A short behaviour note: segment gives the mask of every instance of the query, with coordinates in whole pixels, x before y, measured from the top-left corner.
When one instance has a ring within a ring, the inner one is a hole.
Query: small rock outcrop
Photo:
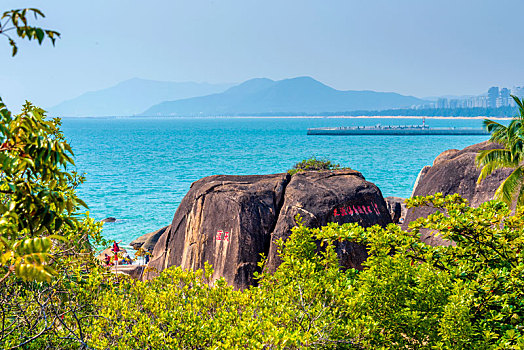
[[[447,150],[438,155],[433,162],[432,166],[434,166],[442,162],[444,162],[453,158],[461,150],[455,149],[450,149],[448,150]]]
[[[413,196],[426,196],[441,192],[445,195],[453,194],[457,193],[468,200],[471,205],[475,207],[486,201],[492,200],[496,190],[505,178],[511,173],[511,169],[499,169],[494,172],[479,184],[476,183],[480,173],[480,169],[475,164],[475,159],[479,151],[484,150],[502,148],[497,144],[486,141],[481,143],[467,147],[462,150],[449,150],[444,152],[436,158],[432,166],[427,166],[422,169],[419,175],[413,191]],[[420,217],[425,217],[434,212],[436,210],[428,207],[421,207],[407,209],[406,217],[402,227],[404,230],[408,229],[408,223]],[[432,245],[448,245],[451,243],[427,231],[423,231],[421,237],[422,241]]]
[[[386,197],[385,200],[387,207],[392,219],[392,222],[396,224],[402,223],[406,215],[407,207],[406,209],[405,198],[397,197]]]
[[[143,272],[144,272],[146,266],[144,265],[120,265],[117,267],[111,267],[110,271],[117,274],[124,274],[129,276],[134,279],[139,280],[141,280]]]
[[[151,252],[153,251],[154,247],[162,234],[169,229],[170,225],[168,225],[158,230],[144,235],[132,241],[130,244],[135,250],[142,248],[146,251]]]
[[[102,223],[111,223],[116,222],[116,218],[112,217],[108,217],[106,218],[101,220]]]
[[[366,181],[360,173],[350,170],[300,173],[292,176],[284,174],[241,176],[215,175],[194,182],[178,208],[171,224],[160,237],[154,248],[148,271],[144,276],[145,280],[151,278],[167,267],[176,265],[186,269],[203,269],[206,261],[214,267],[213,280],[223,276],[228,283],[239,289],[255,284],[253,273],[257,271],[261,253],[268,257],[267,269],[273,270],[279,265],[275,242],[279,238],[286,239],[295,223],[295,215],[300,213],[306,225],[316,227],[332,222],[358,222],[365,226],[389,224],[391,220],[380,190],[373,184]],[[358,268],[367,256],[365,248],[357,245],[347,244],[338,247],[343,266]]]

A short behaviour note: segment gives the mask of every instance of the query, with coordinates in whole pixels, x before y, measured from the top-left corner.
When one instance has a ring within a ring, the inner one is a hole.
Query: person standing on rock
[[[116,264],[118,261],[118,252],[120,251],[119,244],[120,242],[121,244],[122,240],[117,243],[115,240],[113,244],[112,250],[114,254],[115,262]]]

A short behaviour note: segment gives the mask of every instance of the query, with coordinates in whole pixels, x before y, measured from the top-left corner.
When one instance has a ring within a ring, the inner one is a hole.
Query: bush
[[[96,306],[100,312],[89,330],[91,347],[98,349],[114,348],[135,349],[157,348],[168,349],[257,349],[350,348],[351,342],[346,336],[346,321],[350,315],[348,281],[353,280],[354,271],[341,271],[333,247],[328,247],[323,254],[315,254],[315,240],[306,227],[298,226],[282,249],[283,262],[274,275],[260,274],[260,286],[236,292],[222,279],[211,281],[212,269],[209,265],[205,270],[192,271],[174,267],[164,270],[158,278],[147,282],[126,279],[103,294]]]
[[[438,212],[410,223],[411,232],[403,232],[395,225],[391,224],[385,229],[375,227],[364,229],[352,224],[340,226],[331,224],[324,228],[312,231],[317,237],[329,242],[339,239],[357,241],[368,245],[370,257],[365,264],[366,269],[357,275],[352,296],[356,306],[356,313],[352,315],[356,326],[350,332],[352,339],[359,339],[359,345],[364,348],[376,348],[387,347],[417,349],[429,348],[450,349],[520,349],[524,347],[524,258],[522,254],[524,247],[524,217],[522,208],[513,216],[506,204],[495,201],[485,203],[478,208],[470,208],[466,200],[457,195],[444,197],[439,194],[428,197],[416,197],[408,203],[413,206],[428,205],[438,208]],[[423,228],[428,229],[453,242],[457,245],[434,247],[421,243],[419,232]]]
[[[166,270],[157,279],[147,282],[126,280],[103,293],[96,306],[100,316],[91,324],[89,343],[92,348],[190,348],[195,349],[258,348],[293,349],[313,348],[332,349],[379,349],[394,348],[417,349],[517,349],[524,347],[523,327],[524,307],[524,217],[521,209],[513,217],[507,206],[500,202],[489,202],[472,209],[460,196],[436,196],[413,198],[410,205],[431,205],[443,211],[412,222],[412,232],[404,232],[397,226],[363,228],[355,224],[340,225],[333,223],[318,229],[306,228],[299,223],[285,243],[280,242],[282,263],[274,274],[259,274],[259,287],[236,292],[222,280],[210,281],[211,271],[184,271],[176,266]],[[360,242],[368,247],[370,256],[361,272],[340,269],[335,251],[338,244],[344,241]],[[457,243],[446,247],[433,247],[420,242],[419,231],[422,227],[430,229]]]
[[[331,170],[341,169],[340,164],[335,164],[328,160],[321,159],[317,159],[314,157],[306,159],[294,165],[292,169],[288,170],[289,175],[293,175],[299,172],[308,171]],[[343,169],[349,169],[348,167]]]
[[[111,277],[94,260],[91,243],[98,244],[102,242],[100,234],[101,225],[78,211],[85,204],[76,195],[76,188],[84,179],[70,169],[74,166],[72,150],[60,132],[60,119],[46,120],[44,111],[27,102],[19,115],[12,115],[0,100],[0,331],[0,348],[8,349],[22,347],[26,349],[77,348],[80,343],[85,345],[83,328],[93,310],[91,306],[101,289],[102,282],[111,281]]]

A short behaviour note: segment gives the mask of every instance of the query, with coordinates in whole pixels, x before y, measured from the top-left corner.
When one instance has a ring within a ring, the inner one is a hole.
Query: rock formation
[[[113,267],[109,268],[112,273],[120,274],[124,274],[129,276],[134,279],[139,280],[141,279],[146,266],[144,265],[119,265],[116,269]]]
[[[385,200],[387,207],[392,219],[392,222],[396,224],[403,222],[407,210],[405,202],[405,198],[397,197],[386,197]]]
[[[194,183],[178,208],[171,224],[160,237],[153,251],[153,255],[144,278],[152,278],[167,267],[174,265],[194,269],[204,268],[204,261],[210,263],[214,269],[213,280],[222,277],[236,288],[241,289],[254,284],[253,272],[257,271],[261,252],[268,257],[267,269],[273,270],[280,264],[276,252],[275,241],[280,238],[286,239],[295,223],[294,219],[297,213],[301,215],[306,225],[317,227],[332,221],[341,223],[358,222],[364,226],[376,224],[385,225],[391,222],[382,194],[375,185],[366,181],[359,172],[351,170],[337,170],[333,171],[300,173],[292,176],[285,174],[242,176],[217,175],[204,178]],[[338,246],[343,266],[358,268],[367,255],[363,247],[351,244]]]
[[[458,193],[469,201],[470,205],[477,206],[484,202],[492,199],[496,190],[502,182],[510,173],[511,169],[499,169],[486,178],[478,185],[477,180],[481,170],[475,164],[475,158],[479,151],[489,149],[501,148],[500,145],[486,141],[481,143],[467,147],[462,150],[449,150],[444,152],[437,157],[431,167],[429,166],[424,167],[419,175],[413,191],[413,196],[426,196],[441,192],[445,195]],[[402,228],[406,231],[409,223],[420,217],[425,217],[434,212],[436,210],[428,207],[409,208]],[[451,243],[429,233],[431,232],[424,231],[421,237],[422,241],[432,245],[448,245]]]
[[[154,247],[162,234],[171,226],[169,225],[158,230],[144,235],[132,241],[129,245],[133,247],[133,249],[137,250],[141,248],[149,252],[153,251]]]
[[[380,190],[373,184],[365,180],[361,173],[351,170],[341,170],[325,172],[314,171],[298,173],[292,176],[290,181],[286,188],[284,202],[273,232],[268,257],[266,269],[271,272],[275,270],[280,263],[275,242],[279,239],[287,239],[291,232],[291,228],[295,226],[295,217],[298,213],[302,218],[304,225],[310,227],[321,227],[330,222],[346,223],[357,222],[362,226],[367,227],[377,224],[384,226],[391,222],[390,217]],[[361,263],[367,259],[367,253],[365,247],[352,243],[345,243],[337,248],[342,267],[362,269]]]
[[[231,176],[221,175],[206,177],[194,183],[179,205],[170,228],[161,236],[154,249],[152,258],[148,266],[159,271],[173,265],[195,269],[204,268],[204,261],[212,264],[215,271],[213,278],[223,277],[231,284],[241,287],[253,284],[252,276],[260,259],[260,254],[268,251],[270,243],[270,233],[274,227],[283,198],[284,190],[288,180],[288,174],[259,176]],[[154,277],[155,272],[146,273],[146,278]]]

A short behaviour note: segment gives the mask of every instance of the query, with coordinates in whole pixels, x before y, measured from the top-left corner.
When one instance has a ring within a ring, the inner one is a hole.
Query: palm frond
[[[502,145],[506,146],[508,138],[508,127],[497,122],[490,120],[486,119],[483,123],[487,131],[491,133],[490,140],[490,141],[498,143]]]
[[[517,207],[520,207],[524,205],[524,186],[521,185],[517,198],[517,202],[516,203]]]
[[[520,163],[524,154],[524,140],[519,136],[512,141],[512,144],[509,150],[512,154],[513,155],[513,159],[518,163]]]
[[[487,119],[486,118],[483,122],[485,128],[490,132],[495,131],[499,129],[506,129],[506,126],[497,122]]]
[[[510,206],[515,196],[518,188],[519,193],[524,179],[523,177],[524,173],[523,168],[519,166],[504,180],[498,188],[495,193],[495,198],[504,202]]]
[[[516,117],[522,120],[524,119],[524,99],[520,99],[519,97],[512,95],[511,96],[517,105],[519,109],[519,115]]]
[[[516,195],[518,205],[524,205],[524,169],[521,165],[524,161],[524,100],[512,95],[512,97],[519,109],[519,114],[514,117],[510,123],[506,126],[491,120],[486,119],[483,123],[487,131],[491,133],[490,141],[503,145],[505,149],[485,150],[479,152],[475,159],[476,167],[482,167],[477,183],[479,183],[495,170],[502,168],[511,168],[515,170],[505,179],[497,189],[494,197],[510,204]]]
[[[508,168],[498,163],[494,162],[488,164],[482,168],[478,178],[477,180],[477,184],[479,184],[486,178],[496,170],[499,169],[504,168]]]
[[[519,162],[515,160],[511,152],[507,150],[503,149],[494,149],[492,150],[484,150],[479,152],[475,160],[477,167],[482,167],[481,171],[477,180],[478,185],[479,183],[494,171],[501,168],[514,168],[518,166]]]
[[[495,162],[501,164],[501,167],[509,167],[513,168],[519,165],[518,158],[514,156],[512,152],[506,149],[491,149],[489,150],[483,150],[478,153],[475,159],[475,163],[476,163],[478,167],[485,166],[490,163]]]

